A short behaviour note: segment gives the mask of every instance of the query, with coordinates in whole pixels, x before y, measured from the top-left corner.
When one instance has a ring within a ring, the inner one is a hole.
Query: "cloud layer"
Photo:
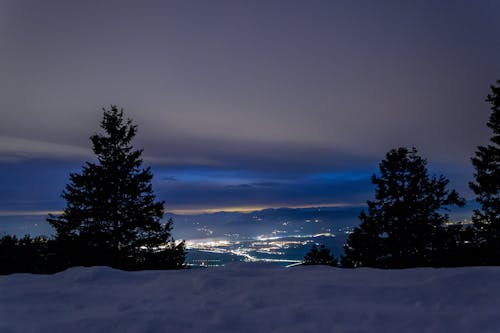
[[[132,1],[87,1],[79,3],[55,0],[50,2],[6,0],[0,4],[0,112],[0,165],[10,176],[2,176],[2,198],[5,210],[16,193],[39,187],[27,175],[37,174],[40,180],[49,177],[61,190],[68,173],[92,156],[88,137],[97,131],[103,105],[118,104],[140,126],[136,144],[145,150],[145,161],[161,173],[157,185],[160,195],[177,208],[241,205],[298,205],[305,203],[357,202],[369,192],[368,176],[389,149],[402,145],[415,145],[438,172],[450,174],[454,185],[463,190],[471,173],[469,158],[477,145],[485,143],[489,135],[485,125],[490,110],[483,99],[500,71],[498,39],[500,3],[496,2],[442,1],[438,3],[406,1],[371,2],[293,1],[138,2]],[[362,172],[365,180],[341,179],[313,180],[316,175],[339,174]],[[47,197],[56,202],[60,191],[39,189],[41,203]],[[199,173],[197,181],[181,179],[186,172]],[[164,185],[160,177],[180,178]],[[43,205],[32,210],[60,209]],[[218,171],[221,175],[219,181],[210,177]]]

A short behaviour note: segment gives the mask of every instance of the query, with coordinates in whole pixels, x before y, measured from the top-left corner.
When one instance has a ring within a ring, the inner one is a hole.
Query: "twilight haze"
[[[470,199],[467,183],[473,177],[470,159],[477,145],[486,143],[491,133],[485,126],[490,110],[484,99],[491,83],[500,78],[500,1],[488,1],[98,1],[43,1],[1,0],[0,5],[0,181],[0,221],[11,216],[38,216],[42,221],[46,212],[65,208],[60,196],[70,172],[79,171],[82,164],[92,158],[89,136],[97,131],[103,108],[116,103],[140,127],[134,145],[144,149],[145,164],[153,167],[155,192],[168,211],[239,210],[283,206],[360,205],[373,195],[369,178],[388,149],[413,144],[428,161],[432,173],[444,173],[460,193]]]

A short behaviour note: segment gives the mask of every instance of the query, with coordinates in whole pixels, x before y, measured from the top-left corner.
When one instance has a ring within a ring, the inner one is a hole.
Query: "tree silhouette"
[[[486,146],[479,146],[472,160],[472,163],[475,169],[474,177],[475,181],[470,183],[470,187],[476,195],[476,199],[481,208],[474,211],[473,220],[474,225],[477,231],[478,244],[483,251],[482,256],[486,261],[485,263],[500,263],[500,80],[497,80],[497,86],[491,86],[491,93],[487,96],[486,101],[491,104],[491,114],[487,126],[493,131],[493,135],[490,139],[490,143]]]
[[[27,235],[20,239],[15,236],[5,235],[0,238],[0,275],[5,274],[18,273],[22,272],[27,273],[36,273],[41,274],[54,273],[68,267],[64,263],[58,255],[57,245],[55,241],[41,236],[33,238]]]
[[[82,168],[81,173],[70,174],[70,181],[62,195],[67,204],[61,216],[49,216],[48,221],[57,231],[57,240],[66,250],[71,265],[106,265],[128,269],[181,267],[184,261],[184,242],[176,245],[171,236],[172,221],[162,224],[164,202],[156,201],[151,185],[152,175],[150,168],[142,168],[141,150],[137,150],[132,147],[131,142],[137,131],[137,126],[132,124],[132,120],[123,118],[123,110],[113,106],[109,110],[103,109],[104,115],[100,125],[105,134],[96,134],[90,137],[93,144],[93,150],[97,158],[97,163],[87,162]]]
[[[432,265],[439,256],[439,252],[445,250],[446,238],[446,231],[444,224],[448,219],[448,215],[441,213],[442,209],[449,205],[463,205],[464,202],[455,191],[448,191],[446,188],[449,181],[442,176],[436,177],[429,177],[426,165],[426,160],[417,155],[417,149],[399,148],[388,152],[385,159],[380,164],[380,175],[372,175],[372,182],[375,186],[375,200],[367,202],[369,211],[360,213],[361,223],[349,237],[345,246],[345,255],[342,261],[343,266],[402,267]]]
[[[326,248],[325,245],[320,245],[319,250],[315,243],[309,252],[305,255],[303,265],[324,265],[337,266],[337,261],[331,253],[330,249]]]

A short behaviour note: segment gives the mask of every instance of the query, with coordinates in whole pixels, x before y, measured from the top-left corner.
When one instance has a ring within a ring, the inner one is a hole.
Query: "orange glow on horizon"
[[[356,203],[326,203],[328,204],[300,205],[294,205],[260,206],[231,206],[227,207],[205,208],[179,209],[167,209],[167,212],[169,212],[180,215],[186,215],[197,214],[223,212],[232,212],[249,213],[266,209],[291,208],[309,208],[332,207],[354,207],[361,206],[364,204]]]
[[[208,214],[220,212],[232,212],[249,213],[266,209],[291,208],[310,208],[333,207],[356,207],[361,206],[364,204],[356,203],[329,203],[325,204],[303,205],[287,205],[265,206],[266,205],[258,206],[233,206],[209,208],[167,209],[165,212],[173,213],[179,215],[187,215],[208,213]],[[7,210],[3,211],[0,211],[0,216],[39,216],[52,214],[55,215],[59,215],[63,213],[63,211],[52,210],[46,211],[24,211]]]
[[[52,214],[55,215],[59,215],[63,213],[63,211],[23,211],[8,210],[4,211],[0,211],[0,216],[39,216]]]

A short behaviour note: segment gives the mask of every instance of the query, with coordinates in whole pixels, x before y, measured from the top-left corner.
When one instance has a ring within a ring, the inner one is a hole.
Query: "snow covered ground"
[[[449,269],[418,269],[394,270],[358,269],[354,270],[325,267],[302,267],[286,268],[273,265],[241,263],[218,268],[171,271],[124,272],[104,267],[75,268],[53,275],[18,274],[0,277],[0,332],[254,332],[500,332],[500,267],[480,267]]]

